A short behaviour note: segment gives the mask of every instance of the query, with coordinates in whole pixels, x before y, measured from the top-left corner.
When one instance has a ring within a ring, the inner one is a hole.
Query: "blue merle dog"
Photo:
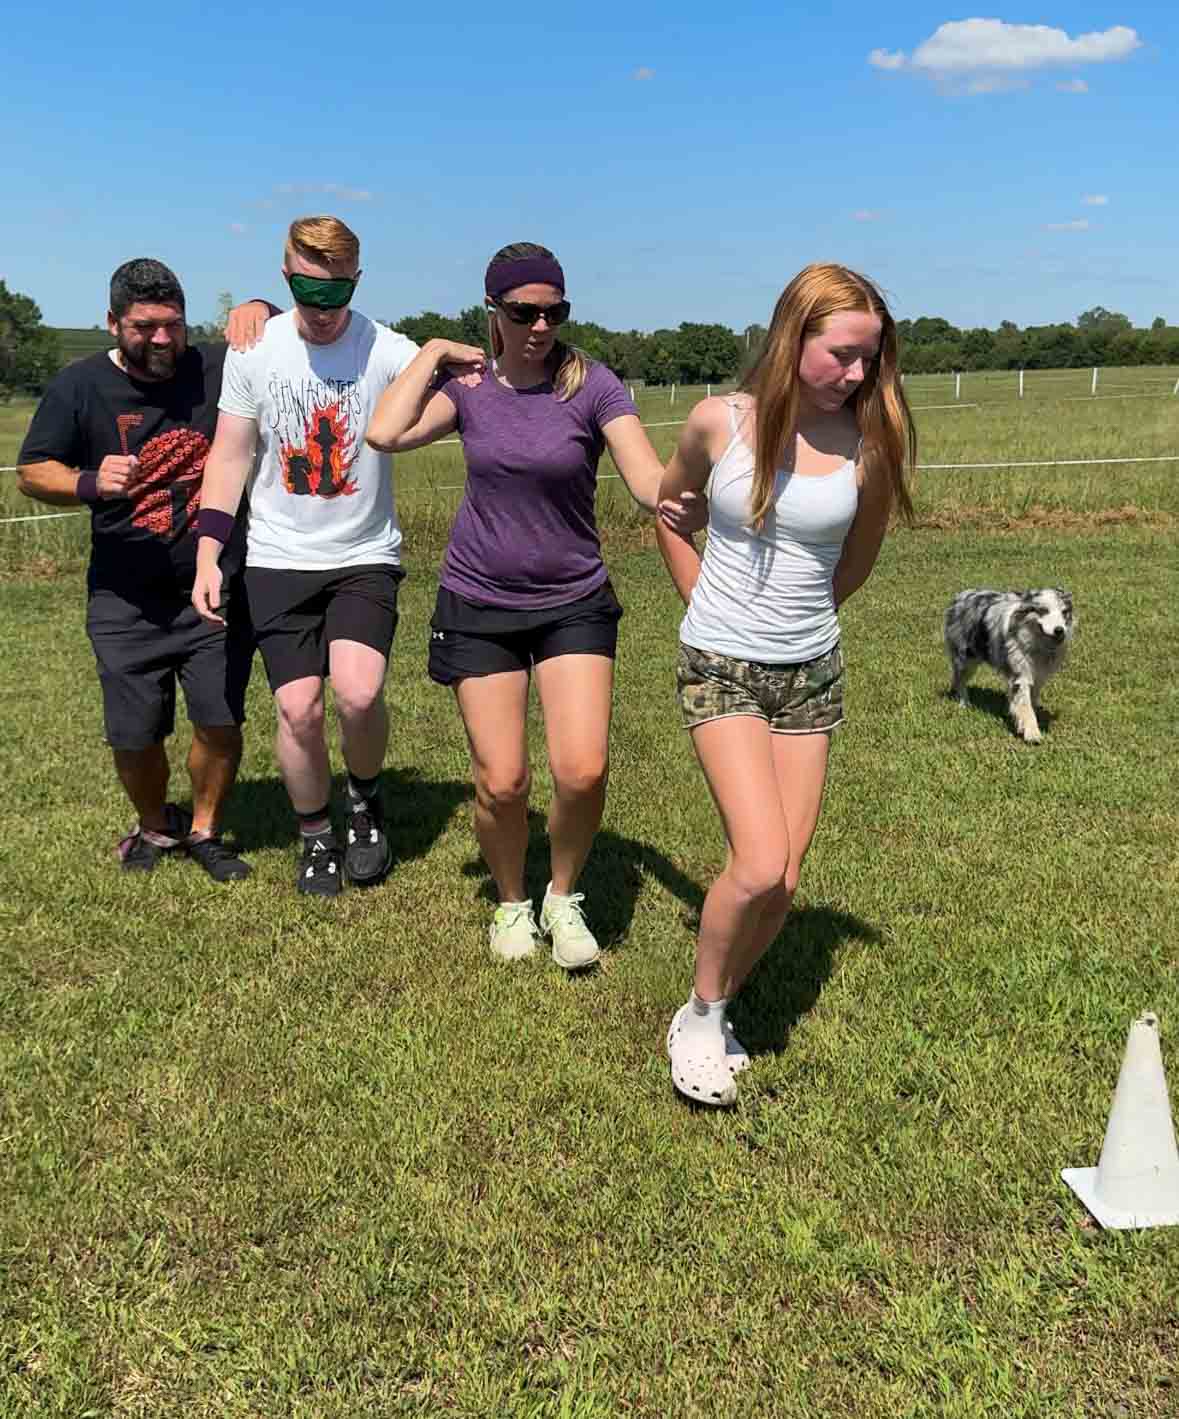
[[[1075,626],[1071,595],[1061,589],[1049,588],[1031,591],[1005,592],[983,589],[968,589],[955,596],[944,616],[945,645],[951,664],[951,696],[967,705],[965,685],[979,662],[985,662],[1007,679],[1009,709],[1017,735],[1029,743],[1039,743],[1042,737],[1035,712],[1040,704],[1040,691],[1045,682],[1061,668]]]

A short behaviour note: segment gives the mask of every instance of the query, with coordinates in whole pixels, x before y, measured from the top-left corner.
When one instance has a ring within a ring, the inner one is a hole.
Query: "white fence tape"
[[[1123,458],[1051,459],[1009,462],[917,464],[917,471],[995,470],[1017,468],[1101,466],[1136,464],[1179,463],[1179,454],[1171,455]],[[57,514],[32,514],[0,519],[0,526],[80,516],[86,509],[79,509]],[[462,490],[466,484],[432,485],[430,491],[445,491]],[[599,475],[598,481],[617,480],[621,475]],[[650,424],[643,427],[664,427],[670,425]],[[15,471],[11,468],[0,468],[0,472]],[[676,425],[686,421],[670,421]]]

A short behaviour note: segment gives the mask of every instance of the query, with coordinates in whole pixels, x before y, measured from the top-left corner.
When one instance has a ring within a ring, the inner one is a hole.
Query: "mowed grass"
[[[960,521],[892,535],[873,579],[844,611],[850,723],[836,734],[829,793],[796,911],[733,1012],[757,1058],[733,1113],[704,1113],[675,1098],[661,1049],[666,1022],[687,991],[699,902],[724,858],[718,822],[675,710],[673,666],[679,607],[655,553],[605,492],[606,556],[624,604],[607,820],[582,884],[608,954],[596,974],[569,980],[547,960],[504,969],[485,952],[490,899],[470,826],[466,751],[451,699],[424,677],[425,635],[455,450],[433,450],[402,465],[411,569],[388,692],[394,727],[387,768],[396,864],[385,887],[320,905],[294,896],[292,832],[271,749],[272,711],[260,668],[252,687],[246,759],[228,823],[256,866],[251,882],[219,891],[184,861],[137,881],[118,874],[112,845],[129,818],[103,748],[76,544],[63,539],[22,575],[8,554],[2,707],[7,791],[0,803],[0,1044],[6,1189],[0,1220],[0,1414],[81,1416],[703,1416],[1162,1416],[1174,1414],[1179,1233],[1104,1234],[1058,1178],[1061,1167],[1095,1163],[1130,1018],[1157,1009],[1172,1075],[1179,1068],[1174,659],[1179,648],[1175,467],[1148,465],[1077,485],[1036,469],[995,488],[921,479],[921,507]],[[996,680],[980,673],[967,711],[946,701],[940,611],[962,585],[1070,586],[1080,622],[1071,664],[1044,694],[1050,724],[1038,750],[1012,738]],[[1167,404],[1116,427],[1095,407],[1068,432],[1100,450],[1179,452],[1179,410]],[[532,890],[543,890],[546,777],[537,724]],[[1010,443],[1066,445],[1063,427],[1002,426]],[[927,443],[961,436],[923,423]],[[967,459],[986,460],[984,427]]]

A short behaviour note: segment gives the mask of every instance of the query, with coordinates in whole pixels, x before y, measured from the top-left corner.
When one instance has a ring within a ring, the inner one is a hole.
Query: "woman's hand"
[[[483,348],[439,338],[427,342],[426,348],[430,350],[435,360],[435,368],[446,367],[451,374],[458,375],[481,374],[486,365],[487,357]]]
[[[660,500],[657,511],[659,518],[668,529],[680,536],[689,537],[707,527],[709,512],[708,499],[704,493],[686,490],[675,499],[667,498]]]

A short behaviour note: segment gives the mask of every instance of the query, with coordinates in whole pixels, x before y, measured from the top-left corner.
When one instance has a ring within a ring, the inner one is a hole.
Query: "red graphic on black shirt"
[[[303,448],[284,443],[281,452],[284,485],[289,494],[333,498],[340,495],[353,495],[359,490],[356,480],[347,476],[356,455],[355,439],[340,411],[339,402],[314,407],[306,425],[306,440]]]
[[[177,428],[153,437],[138,450],[139,476],[129,493],[135,504],[130,523],[157,536],[172,538],[184,532],[198,511],[203,473],[211,442],[202,433],[189,428]]]

